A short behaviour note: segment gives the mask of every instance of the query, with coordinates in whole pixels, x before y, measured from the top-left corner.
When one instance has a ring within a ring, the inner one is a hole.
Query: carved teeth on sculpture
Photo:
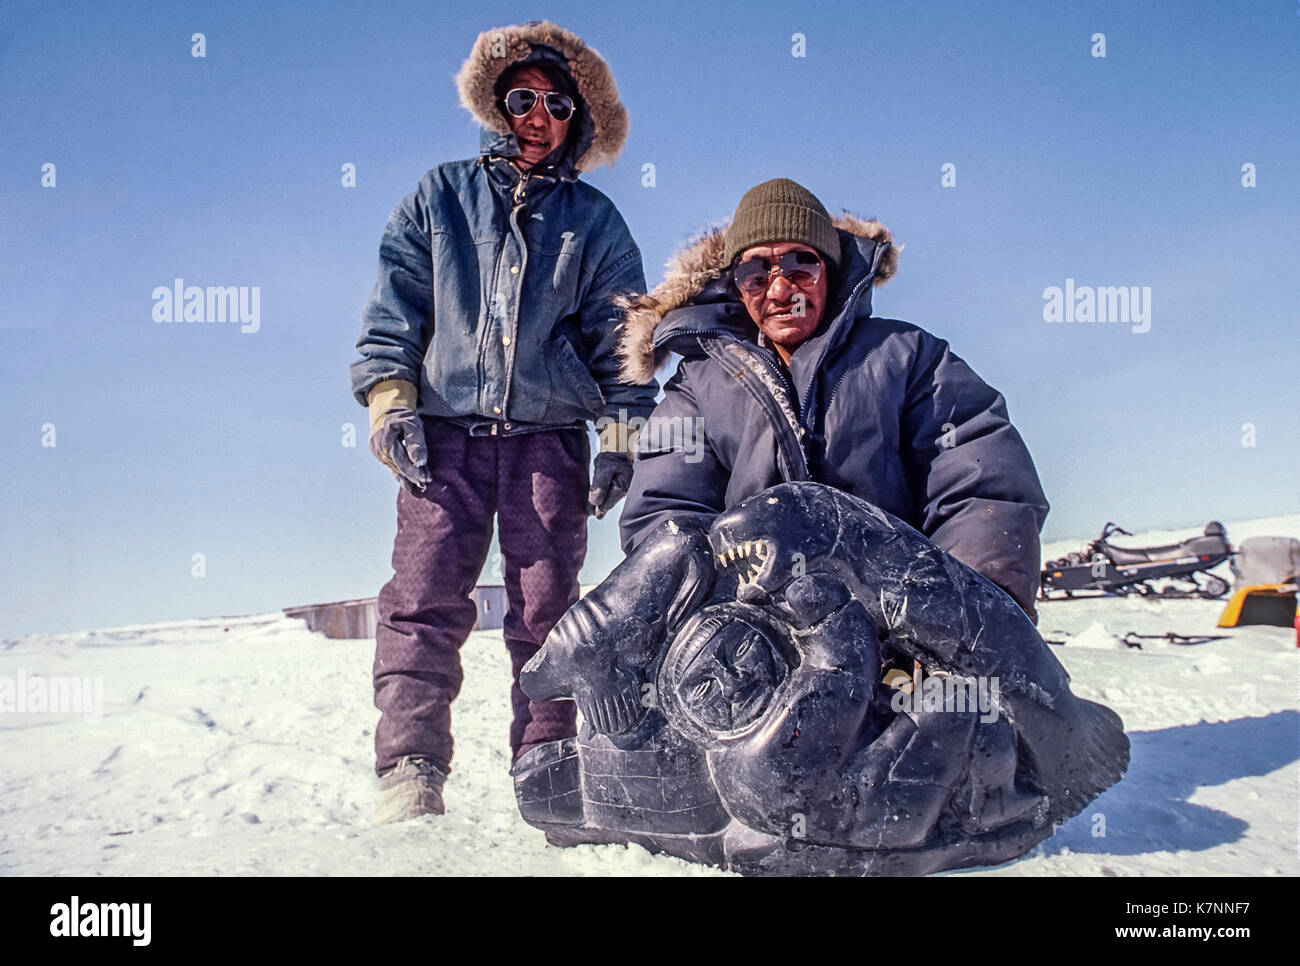
[[[767,561],[773,554],[773,550],[768,539],[760,537],[732,546],[721,552],[714,552],[720,569],[727,570],[738,561],[744,561],[749,565],[742,570],[738,570],[737,575],[740,587],[759,587],[759,578],[765,567]]]

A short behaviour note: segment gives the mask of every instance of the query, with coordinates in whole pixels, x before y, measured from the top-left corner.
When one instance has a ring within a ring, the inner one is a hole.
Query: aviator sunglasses
[[[773,271],[777,271],[793,284],[801,288],[809,288],[817,283],[821,276],[823,268],[821,259],[814,251],[796,250],[781,255],[774,265],[765,259],[757,258],[741,262],[733,269],[733,279],[738,289],[747,296],[753,297],[764,293],[770,285]]]
[[[574,113],[574,101],[566,95],[555,91],[539,91],[523,88],[516,88],[509,91],[503,99],[506,110],[513,116],[519,118],[525,117],[533,110],[540,96],[548,113],[557,121],[567,121]]]

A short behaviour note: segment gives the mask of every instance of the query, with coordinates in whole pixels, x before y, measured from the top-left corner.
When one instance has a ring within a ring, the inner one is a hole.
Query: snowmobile
[[[1082,590],[1145,596],[1220,598],[1229,588],[1227,581],[1206,572],[1230,558],[1234,553],[1222,523],[1213,521],[1207,524],[1202,535],[1170,545],[1135,548],[1118,547],[1109,541],[1113,534],[1133,535],[1112,522],[1106,524],[1100,536],[1088,544],[1084,551],[1049,561],[1041,573],[1039,597],[1044,600],[1067,598]],[[1174,581],[1157,586],[1154,581]]]

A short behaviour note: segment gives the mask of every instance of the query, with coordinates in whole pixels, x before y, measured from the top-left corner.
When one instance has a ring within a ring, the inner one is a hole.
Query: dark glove
[[[588,497],[588,514],[600,519],[621,500],[627,495],[631,485],[633,469],[631,460],[625,455],[615,452],[601,452],[595,457],[591,486]]]
[[[379,460],[389,467],[406,490],[413,494],[422,493],[433,478],[428,468],[428,451],[422,424],[418,415],[411,409],[399,408],[387,411],[369,440],[370,449]]]
[[[418,398],[417,386],[407,380],[388,379],[374,385],[367,395],[370,427],[369,445],[373,454],[392,471],[402,485],[412,494],[420,494],[433,479],[427,467],[428,451],[421,420],[415,410]]]

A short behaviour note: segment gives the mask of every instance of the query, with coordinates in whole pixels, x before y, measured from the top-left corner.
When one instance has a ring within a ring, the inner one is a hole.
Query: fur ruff
[[[724,261],[726,224],[710,228],[689,241],[668,263],[664,280],[646,295],[618,297],[615,302],[623,312],[623,328],[619,348],[622,381],[629,384],[643,384],[649,381],[668,359],[669,351],[662,349],[656,353],[653,344],[655,330],[668,312],[687,305],[713,280],[719,278],[727,267]],[[896,275],[901,245],[893,243],[891,232],[876,219],[864,219],[845,212],[832,219],[835,226],[857,236],[890,244],[883,254],[872,287],[881,286]]]
[[[533,43],[546,45],[560,52],[568,60],[568,68],[594,124],[593,142],[575,164],[581,172],[601,164],[613,164],[624,147],[628,130],[628,116],[607,63],[596,50],[588,46],[575,34],[550,22],[543,22],[495,28],[481,33],[456,77],[461,103],[481,125],[502,134],[509,133],[509,126],[497,108],[493,88],[502,71],[529,54]],[[503,50],[505,56],[493,56]]]

